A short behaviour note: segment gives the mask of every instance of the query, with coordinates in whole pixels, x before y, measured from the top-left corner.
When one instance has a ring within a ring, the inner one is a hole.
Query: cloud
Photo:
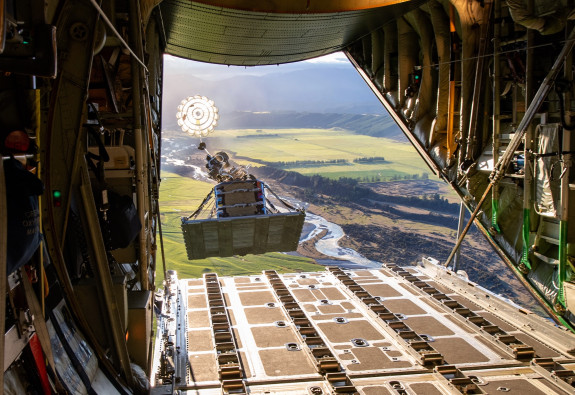
[[[303,61],[276,65],[267,65],[246,67],[244,66],[232,66],[199,62],[172,56],[167,54],[164,55],[164,63],[166,73],[188,73],[206,80],[216,81],[239,76],[243,77],[248,76],[262,76],[282,72],[284,73],[303,70],[309,70],[326,67],[332,67],[351,66],[349,61],[345,55],[341,52],[336,52],[331,54]]]
[[[268,74],[273,72],[277,72],[278,65],[271,65],[251,67],[216,64],[201,62],[180,58],[165,54],[164,57],[164,64],[168,72],[188,72],[207,80],[219,80],[236,76],[246,76],[251,75],[256,76]]]
[[[327,55],[307,60],[305,62],[310,63],[314,63],[335,64],[349,64],[349,61],[347,57],[341,52],[334,52],[334,53]]]
[[[253,67],[220,65],[193,61],[165,54],[164,59],[166,65],[177,68],[196,69],[200,70],[215,69],[223,70],[226,69],[236,70],[243,69],[269,69],[279,66],[277,65],[273,65]],[[310,59],[300,62],[291,63],[290,66],[299,65],[303,63],[337,64],[349,64],[349,61],[343,52],[335,52],[330,54]],[[279,65],[284,67],[287,65]]]

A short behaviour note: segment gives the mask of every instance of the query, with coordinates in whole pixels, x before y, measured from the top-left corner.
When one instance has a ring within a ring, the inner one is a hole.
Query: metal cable
[[[91,4],[94,6],[105,22],[115,35],[120,41],[123,45],[130,53],[138,63],[140,63],[146,72],[149,72],[145,64],[138,57],[125,41],[120,34],[115,28],[111,21],[108,18],[105,13],[101,8],[99,4],[94,0],[90,0]]]

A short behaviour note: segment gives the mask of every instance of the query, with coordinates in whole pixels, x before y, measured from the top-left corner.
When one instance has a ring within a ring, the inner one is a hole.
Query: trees
[[[382,163],[386,162],[385,158],[383,157],[360,157],[362,158],[357,158],[352,161],[355,163],[369,164],[378,163]]]

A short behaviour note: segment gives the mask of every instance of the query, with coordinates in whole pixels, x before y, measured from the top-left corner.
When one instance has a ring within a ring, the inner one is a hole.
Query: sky
[[[168,55],[164,55],[164,60],[166,69],[177,71],[188,71],[205,79],[217,80],[222,78],[223,75],[229,77],[237,75],[244,76],[256,76],[269,74],[279,72],[284,72],[295,71],[313,67],[313,65],[328,65],[336,67],[352,67],[346,56],[341,52],[336,52],[332,54],[304,61],[277,65],[261,66],[231,66],[198,62],[193,61]]]
[[[318,113],[359,114],[363,113],[384,115],[385,111],[382,105],[347,58],[341,51],[329,55],[309,60],[278,65],[258,66],[230,66],[197,62],[166,55],[164,59],[164,91],[169,94],[164,96],[165,117],[169,117],[174,108],[186,97],[197,95],[205,96],[215,101],[217,107],[222,111],[221,116],[224,117],[226,112],[237,111],[250,111],[254,112],[279,111]]]

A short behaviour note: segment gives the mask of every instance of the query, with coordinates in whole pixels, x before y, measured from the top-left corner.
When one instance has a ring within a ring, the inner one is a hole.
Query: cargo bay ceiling
[[[374,1],[285,1],[218,1],[202,2],[179,0],[164,0],[159,5],[166,41],[165,52],[171,55],[203,62],[233,65],[253,66],[294,62],[325,55],[341,50],[378,28],[422,4],[422,0],[412,1],[384,0]]]
[[[418,0],[411,1],[359,0],[310,0],[282,1],[215,0],[211,1],[152,0],[143,7],[150,10],[157,4],[165,35],[166,53],[184,58],[211,63],[252,66],[293,62],[343,51],[433,172],[451,186],[475,218],[475,222],[501,257],[554,318],[575,332],[575,277],[575,209],[575,172],[569,172],[575,141],[562,131],[574,127],[565,121],[567,113],[575,111],[572,48],[575,44],[575,8],[571,0]],[[444,264],[450,265],[454,248]]]

